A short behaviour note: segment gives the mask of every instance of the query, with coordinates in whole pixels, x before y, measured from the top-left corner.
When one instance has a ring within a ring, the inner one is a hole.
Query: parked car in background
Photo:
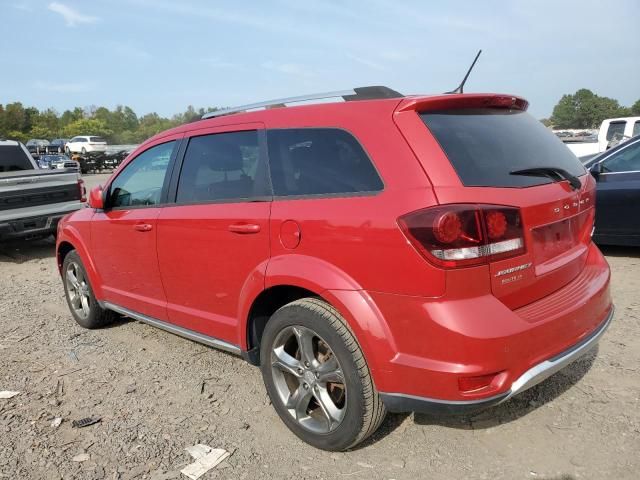
[[[25,146],[18,142],[9,140],[0,140],[0,241],[29,238],[41,238],[55,233],[59,221],[64,215],[82,208],[86,193],[84,183],[76,171],[39,169]]]
[[[40,156],[37,161],[40,168],[58,170],[65,169],[69,169],[78,172],[80,171],[80,166],[79,162],[73,160],[63,154],[46,154]]]
[[[603,153],[588,161],[585,165],[591,172],[597,182],[596,209],[594,240],[601,244],[640,246],[640,135],[639,135]]]
[[[95,136],[75,136],[66,144],[66,154],[76,153],[83,154],[94,152],[105,152],[107,148],[107,142],[103,137]]]
[[[50,153],[64,153],[66,150],[66,144],[68,143],[69,139],[60,138],[51,140],[49,146],[47,150]]]
[[[37,156],[42,153],[45,153],[49,145],[49,141],[44,139],[30,139],[26,144],[27,149],[33,156]]]
[[[597,137],[597,141],[578,141],[574,143],[569,141],[565,141],[566,145],[576,156],[582,160],[606,151],[606,150],[615,146],[619,143],[635,136],[640,135],[640,115],[633,117],[627,117],[607,119],[603,121],[599,129]]]
[[[202,120],[160,133],[137,148],[107,182],[91,191],[90,206],[65,218],[58,229],[57,260],[72,317],[84,328],[101,328],[122,314],[238,355],[259,366],[273,407],[290,430],[315,447],[330,450],[348,450],[375,432],[388,412],[463,413],[499,404],[549,377],[596,346],[613,317],[607,262],[591,240],[596,182],[559,139],[527,112],[527,100],[504,94],[453,94],[405,97],[386,87],[367,87],[343,92],[279,100],[208,113]],[[330,98],[340,101],[300,106],[281,106],[296,101]]]

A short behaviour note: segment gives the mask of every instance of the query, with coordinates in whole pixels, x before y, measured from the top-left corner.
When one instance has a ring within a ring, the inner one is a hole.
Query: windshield
[[[465,186],[527,187],[552,182],[549,178],[532,176],[512,175],[511,172],[525,169],[550,167],[562,169],[575,176],[583,175],[585,171],[580,162],[560,140],[537,120],[527,113],[519,110],[513,110],[485,108],[486,109],[462,109],[421,113],[420,117],[439,143]]]

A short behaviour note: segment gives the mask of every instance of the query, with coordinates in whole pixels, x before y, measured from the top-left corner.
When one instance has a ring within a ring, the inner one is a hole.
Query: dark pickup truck
[[[77,171],[39,169],[33,158],[23,144],[9,140],[0,140],[0,242],[13,239],[21,239],[41,238],[56,233],[58,221],[68,213],[82,208],[86,193],[84,183]]]

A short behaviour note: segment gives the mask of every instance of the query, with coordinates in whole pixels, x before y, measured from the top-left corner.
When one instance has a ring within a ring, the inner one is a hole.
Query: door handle
[[[134,225],[134,229],[141,232],[147,232],[152,230],[153,226],[150,224],[141,223],[139,224]]]
[[[230,232],[242,234],[252,234],[260,232],[261,228],[259,224],[253,224],[235,223],[237,224],[232,224],[227,227]]]

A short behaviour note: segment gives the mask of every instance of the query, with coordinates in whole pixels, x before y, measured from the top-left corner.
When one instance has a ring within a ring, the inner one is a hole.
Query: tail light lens
[[[77,181],[80,197],[80,201],[84,203],[87,202],[87,193],[84,181],[82,179],[78,179],[78,183]]]
[[[519,255],[525,253],[524,232],[519,208],[488,205],[475,205],[461,204],[439,206],[413,212],[399,218],[398,222],[407,237],[418,251],[430,262],[446,268],[455,268],[482,264]]]

